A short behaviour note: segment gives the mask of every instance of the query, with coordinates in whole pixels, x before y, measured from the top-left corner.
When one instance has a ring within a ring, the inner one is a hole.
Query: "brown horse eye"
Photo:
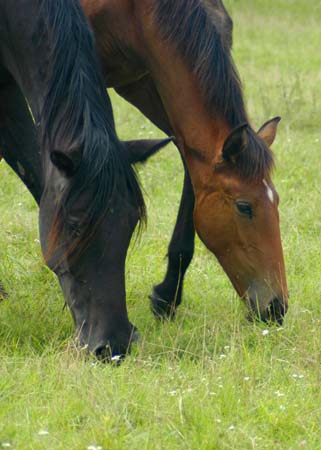
[[[251,204],[247,202],[242,201],[238,201],[237,203],[236,201],[236,206],[239,212],[242,214],[248,216],[251,220],[253,216],[253,210]]]

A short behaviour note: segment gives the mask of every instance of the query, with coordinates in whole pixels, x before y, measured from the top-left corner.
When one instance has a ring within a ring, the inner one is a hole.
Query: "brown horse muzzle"
[[[286,314],[288,309],[288,305],[287,301],[285,302],[276,297],[275,297],[270,304],[265,312],[266,313],[261,314],[261,320],[267,323],[271,322],[275,322],[279,325],[282,325],[284,320],[285,314]]]
[[[275,296],[268,305],[266,309],[262,311],[259,307],[257,301],[253,300],[253,299],[249,297],[245,300],[251,311],[248,316],[249,321],[258,320],[269,324],[275,323],[281,326],[283,324],[284,318],[288,310],[288,298],[284,299],[281,299]]]

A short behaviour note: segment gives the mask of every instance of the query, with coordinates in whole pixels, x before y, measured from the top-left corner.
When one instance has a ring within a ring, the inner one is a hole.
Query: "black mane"
[[[232,22],[220,0],[154,0],[155,20],[159,27],[163,38],[174,45],[190,69],[195,75],[199,81],[207,110],[212,116],[225,118],[232,128],[249,121],[244,102],[241,82],[231,55],[232,29]],[[238,159],[240,173],[244,176],[250,178],[258,178],[270,171],[273,165],[273,155],[270,149],[261,141],[253,130],[249,127],[248,131],[249,137],[249,144]]]
[[[38,25],[45,28],[42,32],[46,34],[50,44],[50,62],[47,92],[41,116],[40,127],[42,148],[49,152],[55,150],[67,151],[77,148],[82,150],[80,164],[57,206],[55,225],[55,239],[64,230],[72,207],[80,196],[86,192],[91,192],[92,203],[88,207],[83,222],[83,232],[77,239],[77,245],[90,237],[98,221],[107,211],[116,195],[124,201],[128,201],[129,194],[137,209],[141,218],[145,218],[145,207],[142,194],[134,172],[129,163],[125,150],[116,135],[111,106],[104,84],[96,54],[94,39],[84,15],[77,0],[42,0]]]

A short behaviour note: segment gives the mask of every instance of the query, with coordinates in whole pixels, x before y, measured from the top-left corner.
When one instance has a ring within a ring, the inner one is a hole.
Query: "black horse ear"
[[[129,160],[131,164],[140,163],[144,162],[150,157],[173,140],[173,136],[169,138],[156,140],[140,140],[124,141],[125,146],[126,146],[128,153]]]
[[[225,161],[234,163],[237,156],[247,145],[248,141],[247,132],[248,124],[246,123],[239,126],[233,130],[226,140],[224,144],[222,152],[222,156]]]
[[[262,140],[266,143],[269,148],[273,143],[275,139],[279,122],[281,121],[281,117],[276,117],[272,119],[263,124],[261,128],[259,129],[257,133]]]
[[[80,163],[81,157],[80,152],[76,150],[71,152],[67,154],[59,150],[55,150],[50,152],[50,158],[52,162],[57,168],[60,171],[66,176],[69,177],[73,176],[77,169]]]

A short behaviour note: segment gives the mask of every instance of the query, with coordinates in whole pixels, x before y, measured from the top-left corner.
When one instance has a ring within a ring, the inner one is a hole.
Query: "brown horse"
[[[134,105],[168,135],[175,135],[185,168],[184,188],[178,217],[168,254],[168,268],[164,281],[155,287],[151,298],[154,312],[161,316],[172,315],[181,301],[184,275],[194,253],[194,227],[204,243],[217,257],[238,293],[261,319],[282,322],[288,303],[288,296],[278,217],[278,196],[271,180],[273,158],[270,148],[275,138],[279,117],[264,124],[257,134],[250,126],[245,107],[240,82],[230,53],[232,41],[232,21],[220,0],[101,0],[96,2],[81,0],[82,5],[93,26],[105,78],[106,86],[115,88],[118,93]]]

